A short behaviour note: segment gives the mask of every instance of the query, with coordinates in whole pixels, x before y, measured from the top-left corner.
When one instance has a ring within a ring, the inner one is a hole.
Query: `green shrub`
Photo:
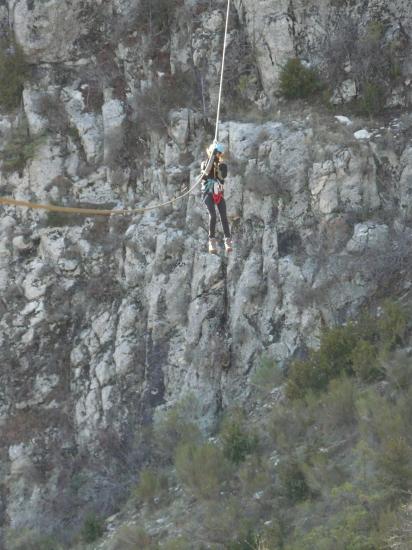
[[[196,497],[203,499],[211,499],[216,498],[225,483],[229,480],[230,472],[229,466],[221,450],[215,445],[208,443],[198,446],[189,443],[179,446],[176,453],[175,465],[178,478],[189,488]]]
[[[386,496],[381,492],[374,492],[371,486],[364,486],[360,487],[358,483],[346,483],[333,489],[323,502],[312,502],[305,506],[305,522],[296,522],[293,537],[289,538],[290,544],[286,545],[287,550],[305,550],[311,548],[326,550],[334,548],[338,550],[368,550],[383,550],[387,548],[386,542],[390,527],[394,520],[394,513],[388,508]]]
[[[58,550],[63,548],[56,540],[49,536],[42,535],[32,530],[25,529],[13,530],[8,530],[6,537],[6,545],[5,550]]]
[[[327,499],[329,493],[334,486],[344,483],[347,478],[347,473],[341,463],[333,457],[330,449],[333,449],[333,445],[339,441],[338,436],[329,432],[327,436],[332,445],[328,448],[323,447],[318,451],[311,450],[302,466],[302,470],[305,476],[306,482],[311,492],[310,494]]]
[[[370,382],[380,379],[385,375],[379,364],[377,348],[369,342],[361,339],[356,345],[352,353],[352,367],[355,374],[361,381]]]
[[[361,99],[359,101],[359,105],[362,113],[364,113],[370,116],[380,114],[383,110],[385,106],[386,98],[386,93],[384,87],[378,83],[374,82],[365,82],[363,86]]]
[[[361,420],[361,431],[362,439],[359,448],[363,462],[369,465],[369,476],[373,475],[376,482],[383,487],[387,494],[396,501],[402,498],[412,490],[412,436],[410,430],[412,415],[411,391],[405,392],[396,399],[389,399],[370,389],[359,399],[357,406]]]
[[[290,99],[307,98],[321,90],[322,86],[317,72],[313,69],[304,66],[298,58],[292,58],[287,61],[280,73],[280,91],[283,97]]]
[[[363,381],[371,381],[383,378],[384,370],[380,368],[377,355],[386,353],[404,342],[407,326],[407,319],[405,311],[396,303],[388,301],[383,304],[381,316],[373,320],[369,315],[362,316],[357,323],[352,322],[345,326],[327,329],[322,333],[319,350],[310,352],[307,359],[294,361],[289,367],[286,385],[286,396],[291,399],[301,399],[308,391],[319,392],[325,391],[330,380],[341,376],[357,374]]]
[[[336,431],[340,428],[350,428],[355,425],[357,420],[356,399],[356,388],[353,380],[346,376],[332,380],[329,384],[328,389],[321,401],[321,407],[318,411],[317,416],[320,416],[319,424],[323,425],[325,431],[329,434],[341,436],[341,433]]]
[[[253,455],[251,455],[240,465],[236,473],[237,473],[239,492],[246,498],[253,498],[253,495],[265,493],[271,487],[273,479],[273,473],[271,465],[264,457]]]
[[[27,122],[23,121],[16,129],[14,129],[1,154],[2,166],[2,171],[6,174],[14,172],[22,173],[28,161],[34,158],[36,150],[44,141],[44,136],[31,137],[28,129]]]
[[[363,340],[377,346],[381,339],[377,316],[373,315],[369,312],[362,312],[358,319],[356,323],[354,323],[355,327],[356,334],[359,340]]]
[[[343,442],[349,440],[357,430],[358,414],[356,407],[357,385],[351,378],[344,377],[331,380],[325,392],[320,395],[308,393],[303,399],[278,404],[274,407],[268,427],[270,433],[273,437],[276,450],[281,464],[278,477],[279,491],[293,503],[326,492],[332,487],[346,479],[347,473],[345,467],[333,455],[335,447],[340,448]]]
[[[388,380],[392,391],[408,390],[412,385],[412,364],[407,352],[403,351],[398,351],[388,358],[387,359],[384,365],[386,379]]]
[[[295,361],[291,366],[288,375],[286,390],[287,396],[292,399],[301,398],[307,391],[311,390],[317,392],[325,390],[330,380],[345,374],[352,374],[352,351],[356,344],[357,338],[353,324],[346,325],[348,326],[327,329],[322,335],[319,350],[310,353],[309,358],[305,361]]]
[[[311,351],[307,360],[296,360],[292,362],[288,369],[288,376],[285,391],[288,398],[293,400],[303,398],[307,392],[311,390],[318,391],[326,388],[329,380],[327,373],[319,368],[319,353],[315,351]]]
[[[379,20],[372,20],[367,24],[366,33],[366,37],[378,46],[379,41],[384,37],[385,30],[385,26],[383,22]]]
[[[103,535],[104,531],[104,523],[102,519],[98,517],[95,513],[90,513],[86,518],[84,522],[83,526],[81,530],[81,534],[82,540],[86,543],[92,543],[99,539]]]
[[[234,411],[223,420],[219,436],[223,445],[223,452],[226,458],[235,464],[239,464],[245,460],[246,456],[255,451],[258,446],[258,439],[257,435],[250,432],[247,426],[247,419],[242,411],[238,409]]]
[[[191,420],[196,418],[198,414],[198,404],[195,398],[189,395],[180,402],[171,408],[164,414],[156,418],[154,423],[153,434],[155,449],[160,459],[170,463],[174,458],[176,448],[180,445],[186,443],[200,443],[202,436],[199,427]]]
[[[271,522],[266,522],[259,540],[259,544],[256,550],[264,550],[283,549],[285,548],[286,534],[287,529],[283,521],[279,520],[274,516],[270,521]]]
[[[397,436],[392,437],[388,434],[389,437],[378,451],[376,460],[379,478],[384,485],[396,498],[409,497],[412,489],[412,448],[405,438]]]
[[[293,459],[289,459],[288,461],[279,466],[278,471],[279,480],[282,492],[293,504],[307,499],[312,496],[311,490],[307,482],[306,477],[300,464]]]
[[[258,521],[259,513],[257,507],[253,508],[250,503],[245,503],[235,496],[224,496],[220,495],[218,499],[206,503],[204,507],[204,527],[209,541],[213,541],[217,545],[216,548],[234,548],[230,545],[240,544],[244,541],[249,539]],[[199,548],[195,544],[193,548]]]
[[[352,351],[357,341],[356,327],[351,323],[345,326],[327,329],[322,334],[320,343],[319,358],[319,367],[324,371],[328,381],[333,378],[346,374],[352,374]]]
[[[314,411],[309,408],[307,401],[295,399],[292,403],[282,402],[277,404],[270,416],[268,424],[268,431],[277,449],[286,453],[290,453],[294,447],[304,445],[309,430],[316,419]]]
[[[145,469],[141,471],[138,485],[134,491],[134,495],[138,501],[148,504],[150,508],[158,501],[164,498],[168,492],[168,480],[166,475],[158,471],[154,471],[150,469]]]
[[[380,550],[375,546],[375,542],[368,537],[373,523],[371,515],[367,509],[360,505],[356,505],[345,508],[344,512],[333,517],[329,524],[315,527],[309,533],[296,537],[291,545],[286,545],[285,550],[306,550],[310,549],[323,550]]]
[[[258,534],[257,536],[251,528],[249,531],[239,537],[237,541],[230,542],[225,546],[225,550],[261,550],[260,541]]]
[[[284,379],[283,371],[277,366],[275,362],[268,357],[263,357],[260,365],[254,373],[252,377],[251,382],[260,394],[266,395],[272,391],[276,387],[280,386]]]
[[[381,316],[378,320],[378,325],[380,333],[380,337],[385,350],[392,350],[396,345],[400,345],[404,343],[405,336],[407,328],[407,318],[406,313],[402,307],[398,303],[388,300],[383,303],[383,311]]]
[[[25,56],[21,47],[14,42],[10,43],[3,41],[0,44],[0,106],[6,110],[11,110],[17,108],[20,104],[24,81],[28,78],[29,68]]]
[[[392,512],[392,517],[388,518],[390,522],[386,530],[387,535],[386,540],[386,548],[392,548],[398,550],[409,550],[412,546],[412,507],[410,502],[403,506],[396,514]]]
[[[412,421],[412,392],[410,389],[396,398],[394,395],[385,397],[379,394],[376,389],[364,392],[357,402],[357,406],[362,422],[361,427],[363,432],[368,432],[375,443],[380,444],[385,441],[388,437],[397,437],[406,438],[412,445],[412,434],[410,430],[410,425]]]
[[[402,77],[402,66],[401,62],[397,59],[396,58],[392,58],[390,63],[389,70],[389,74],[391,81],[394,81]]]
[[[191,550],[193,549],[193,545],[191,541],[189,541],[189,539],[185,537],[179,537],[177,538],[169,539],[162,544],[162,550]]]
[[[138,525],[126,525],[120,529],[110,547],[110,550],[150,550],[157,550],[158,546],[153,537],[146,532],[144,528]]]
[[[194,401],[189,400],[172,409],[157,421],[156,436],[167,440],[162,452],[169,456],[174,449],[176,476],[189,495],[198,497],[191,502],[190,519],[182,518],[181,532],[193,533],[192,537],[164,541],[165,548],[172,550],[213,547],[236,549],[270,550],[277,548],[292,550],[382,550],[386,548],[391,529],[395,524],[397,509],[412,490],[412,433],[410,429],[412,418],[412,381],[407,352],[403,353],[398,385],[396,369],[397,355],[382,352],[405,341],[407,326],[405,314],[398,316],[397,309],[384,304],[378,317],[366,315],[344,327],[329,330],[322,334],[319,351],[309,353],[309,362],[319,370],[314,373],[305,367],[304,374],[312,387],[308,388],[301,383],[297,385],[300,398],[289,401],[285,399],[271,400],[270,409],[260,407],[258,415],[253,415],[253,428],[242,410],[235,409],[222,420],[217,442],[202,443],[202,437],[194,425],[201,413]],[[157,498],[157,481],[155,472],[143,471],[139,486],[139,499],[151,503]],[[133,534],[119,543],[116,549],[164,547],[145,532],[136,535],[132,527]],[[374,371],[378,361],[390,382],[368,388],[367,384],[381,378]],[[190,440],[190,433],[199,434],[194,442]]]
[[[361,433],[368,442],[375,445],[381,444],[389,434],[403,436],[405,427],[401,411],[393,404],[373,389],[370,389],[361,395],[356,404],[361,423],[360,422]]]

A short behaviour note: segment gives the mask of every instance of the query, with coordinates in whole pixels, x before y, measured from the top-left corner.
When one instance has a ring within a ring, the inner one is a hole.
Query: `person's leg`
[[[223,229],[224,234],[226,239],[231,239],[231,235],[228,221],[227,217],[227,213],[225,200],[226,199],[222,198],[218,205],[218,209]]]
[[[209,239],[214,239],[215,237],[216,221],[216,216],[215,205],[213,201],[212,194],[208,193],[204,198],[204,202],[208,210],[209,216]]]

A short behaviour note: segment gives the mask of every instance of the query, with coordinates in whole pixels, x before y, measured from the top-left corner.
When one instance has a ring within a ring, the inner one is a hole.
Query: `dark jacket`
[[[213,193],[213,185],[208,185],[211,179],[213,182],[218,181],[222,186],[224,183],[224,181],[227,175],[227,166],[224,162],[219,162],[219,158],[215,157],[211,168],[208,174],[204,174],[202,180],[202,188],[201,186],[202,193]],[[204,171],[208,163],[206,160],[201,163],[201,170]]]

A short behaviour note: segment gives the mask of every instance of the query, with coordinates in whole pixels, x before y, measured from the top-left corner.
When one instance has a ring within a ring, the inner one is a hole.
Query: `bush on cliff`
[[[306,361],[302,371],[308,386],[299,385],[303,379],[297,379],[297,395],[288,400],[279,385],[282,381],[265,372],[258,402],[248,401],[248,411],[236,407],[226,411],[220,424],[205,431],[200,405],[191,395],[156,420],[154,429],[156,458],[149,469],[142,472],[137,493],[139,500],[148,504],[141,511],[142,526],[161,505],[162,515],[178,528],[166,542],[167,533],[149,535],[140,525],[125,527],[118,535],[111,549],[142,548],[205,548],[211,545],[233,550],[281,548],[288,550],[347,548],[369,550],[387,547],[395,532],[397,539],[406,538],[401,526],[404,504],[410,501],[412,490],[412,439],[410,428],[412,417],[412,373],[408,349],[398,350],[399,345],[405,345],[408,325],[406,311],[393,302],[385,302],[376,316],[365,315],[345,326],[323,331],[319,350]],[[163,499],[166,489],[161,480],[167,477],[169,498]],[[310,370],[320,368],[320,375],[316,376]],[[277,392],[267,391],[275,385]],[[289,380],[282,385],[287,391]]]
[[[9,530],[6,536],[5,546],[5,550],[63,550],[63,548],[53,537],[41,534],[33,530],[25,529],[13,530]]]
[[[323,88],[319,77],[317,73],[313,68],[307,67],[297,58],[293,58],[288,60],[281,70],[280,75],[280,89],[281,95],[287,99],[304,99],[309,97],[320,91]]]
[[[39,146],[45,141],[45,136],[41,135],[34,137],[30,135],[26,119],[22,120],[18,126],[13,130],[1,153],[0,157],[2,161],[1,169],[4,174],[9,174],[15,172],[19,173],[21,178],[24,169],[29,161],[33,159]]]
[[[13,42],[9,43],[4,41],[0,43],[0,107],[8,111],[17,108],[20,104],[24,81],[28,78],[29,68],[24,53],[21,47]]]
[[[321,335],[320,346],[319,350],[312,350],[305,360],[296,360],[290,365],[286,387],[286,395],[292,399],[301,398],[309,391],[319,392],[325,390],[331,380],[346,375],[351,376],[355,375],[365,383],[385,377],[379,362],[396,346],[403,343],[407,327],[406,314],[398,304],[388,301],[383,304],[381,314],[375,318],[364,316],[354,323],[349,323],[345,326],[328,329]]]

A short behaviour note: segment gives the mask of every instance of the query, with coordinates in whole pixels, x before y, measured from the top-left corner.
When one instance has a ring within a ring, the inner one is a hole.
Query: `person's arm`
[[[203,179],[208,179],[211,175],[213,169],[214,163],[214,157],[212,156],[208,161],[204,161],[201,163],[201,167]]]
[[[205,172],[207,166],[207,162],[206,161],[202,161],[201,164],[201,171],[202,179],[205,180],[209,177],[208,176]]]

